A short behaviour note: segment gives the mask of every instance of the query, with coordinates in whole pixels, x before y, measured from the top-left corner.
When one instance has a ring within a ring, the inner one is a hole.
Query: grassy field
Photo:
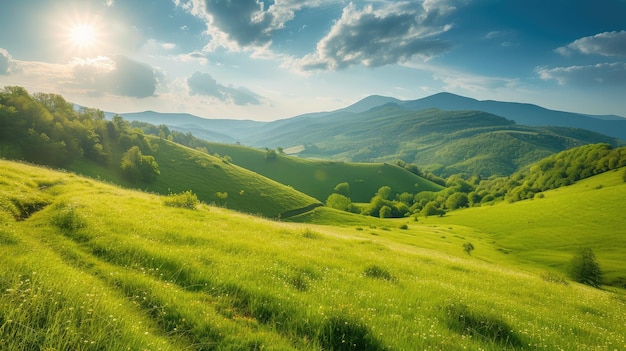
[[[626,296],[622,290],[610,291],[546,279],[533,272],[536,264],[526,265],[496,258],[512,256],[497,251],[505,237],[500,237],[491,248],[487,231],[444,222],[462,218],[464,211],[452,212],[448,218],[409,222],[406,230],[398,227],[408,221],[369,219],[340,226],[276,222],[204,204],[193,210],[164,206],[164,197],[120,188],[77,176],[0,160],[0,349],[5,350],[368,350],[500,350],[504,349],[553,350],[612,350],[625,348]],[[472,241],[477,247],[472,257],[464,254],[461,243]],[[319,210],[318,216],[343,218],[337,211]],[[589,193],[611,187],[608,176],[602,189],[589,189]],[[537,203],[557,197],[553,191]]]
[[[132,188],[137,188],[165,195],[191,190],[204,202],[235,209],[247,213],[256,214],[271,218],[275,218],[286,212],[319,203],[316,199],[297,191],[292,188],[211,155],[160,139],[150,138],[157,148],[154,154],[161,173],[154,183],[136,185],[128,182],[115,173],[105,168],[92,163],[77,162],[70,167],[72,171],[92,177],[106,180]],[[226,198],[219,198],[217,192],[227,194]]]
[[[541,269],[549,268],[564,273],[573,254],[581,247],[588,247],[592,249],[605,273],[605,277],[608,282],[626,284],[626,267],[624,263],[624,255],[626,251],[626,229],[623,215],[626,184],[622,178],[624,169],[608,172],[583,180],[571,186],[558,188],[544,193],[544,197],[512,203],[503,203],[493,206],[473,208],[450,212],[444,218],[432,217],[422,220],[422,224],[443,226],[450,225],[459,226],[468,232],[468,236],[475,236],[481,239],[485,244],[494,246],[508,260],[530,267]],[[498,255],[497,260],[504,259]]]
[[[441,186],[394,165],[379,163],[360,163],[325,161],[304,159],[282,155],[273,160],[266,160],[264,151],[236,145],[222,144],[215,144],[211,145],[211,151],[223,155],[229,155],[235,164],[251,170],[284,184],[290,185],[295,189],[316,198],[321,201],[325,201],[338,183],[348,182],[350,186],[349,196],[353,202],[369,202],[381,186],[390,186],[394,193],[426,191],[440,191]]]

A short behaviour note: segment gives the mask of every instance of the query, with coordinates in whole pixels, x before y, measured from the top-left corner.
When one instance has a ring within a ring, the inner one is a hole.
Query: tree
[[[457,192],[451,195],[450,195],[446,201],[446,207],[451,210],[466,207],[468,206],[469,202],[468,196],[465,193]]]
[[[379,211],[379,217],[382,218],[387,218],[391,217],[392,211],[391,207],[385,205],[381,207]]]
[[[352,205],[351,200],[347,197],[343,195],[336,193],[332,193],[334,194],[329,195],[326,201],[326,206],[344,211],[346,211],[350,212],[352,209]]]
[[[391,187],[387,186],[383,186],[379,188],[376,195],[380,197],[381,199],[385,200],[389,200],[391,193]]]
[[[470,242],[466,242],[468,243],[464,243],[463,246],[464,251],[469,255],[471,255],[471,252],[475,249],[472,243]]]
[[[341,182],[343,183],[338,183],[333,190],[334,192],[342,195],[347,196],[349,195],[350,187],[348,182]]]
[[[601,285],[602,279],[602,272],[593,252],[590,248],[581,248],[575,255],[570,263],[570,274],[572,279],[580,283],[592,286],[597,288]]]
[[[143,156],[140,149],[138,146],[133,146],[123,154],[121,164],[122,173],[124,177],[132,182],[137,182],[141,180],[148,182],[153,182],[160,173],[157,162],[153,156]]]
[[[277,157],[277,152],[273,149],[267,149],[264,157],[268,160],[275,160]]]

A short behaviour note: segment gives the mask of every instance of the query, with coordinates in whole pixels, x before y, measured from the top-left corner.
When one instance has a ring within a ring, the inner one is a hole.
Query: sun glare
[[[87,24],[76,24],[70,28],[68,33],[70,42],[76,47],[80,49],[87,49],[95,46],[96,42],[96,33],[95,29],[93,25]]]
[[[68,57],[93,57],[101,54],[105,44],[106,38],[106,32],[105,28],[102,24],[102,20],[97,16],[87,13],[77,13],[70,16],[58,26],[58,32],[59,43]]]

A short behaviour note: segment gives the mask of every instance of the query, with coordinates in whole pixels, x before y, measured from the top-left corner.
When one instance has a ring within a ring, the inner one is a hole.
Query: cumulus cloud
[[[425,60],[447,51],[451,45],[437,37],[451,28],[451,24],[441,24],[443,16],[453,11],[454,7],[450,6],[444,1],[426,1],[422,3],[416,2],[384,3],[380,9],[370,4],[359,10],[352,2],[344,8],[341,18],[337,20],[327,35],[318,42],[316,52],[296,61],[295,65],[306,71],[317,70],[337,70],[360,64],[371,67],[375,67],[407,61],[417,56]]]
[[[584,86],[595,85],[626,85],[626,63],[618,62],[613,63],[602,63],[594,65],[589,65],[549,68],[539,68],[536,70],[541,79],[546,80],[555,80],[561,85],[571,84]]]
[[[135,61],[123,56],[115,56],[111,58],[107,57],[100,57],[92,59],[76,59],[71,62],[73,73],[73,77],[70,85],[89,90],[90,95],[102,95],[106,93],[110,93],[115,95],[142,98],[153,96],[158,83],[157,74],[153,68],[148,65]]]
[[[566,46],[557,48],[555,51],[564,56],[568,56],[572,54],[572,52],[579,52],[585,54],[595,54],[605,56],[609,56],[626,57],[626,31],[622,30],[622,31],[603,32],[592,36],[585,37],[578,39]]]
[[[196,72],[186,80],[190,95],[198,95],[209,96],[225,102],[231,102],[236,105],[260,104],[260,96],[245,87],[241,87],[225,86],[219,83],[208,73]]]
[[[2,48],[0,48],[0,75],[4,75],[8,74],[11,70],[12,60],[12,58],[8,51]]]
[[[305,7],[316,7],[324,3],[329,3],[337,0],[316,0],[306,1],[292,0],[278,1],[266,6],[265,2],[257,0],[174,0],[176,5],[207,21],[208,33],[213,37],[208,49],[213,49],[219,46],[226,47],[232,50],[263,48],[271,44],[273,32],[283,27],[286,22],[293,19],[296,11]]]

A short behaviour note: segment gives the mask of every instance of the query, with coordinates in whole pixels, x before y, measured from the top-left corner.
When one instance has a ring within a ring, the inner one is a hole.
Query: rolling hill
[[[157,148],[153,155],[159,165],[160,174],[153,183],[139,183],[140,189],[165,195],[172,193],[178,193],[188,190],[192,190],[202,202],[212,203],[247,213],[256,214],[271,218],[276,218],[295,211],[321,205],[319,201],[288,186],[262,176],[257,173],[238,166],[220,158],[155,137],[148,137]],[[105,166],[83,161],[70,165],[67,169],[93,178],[106,180],[132,188],[139,186],[127,181],[117,173],[111,171]],[[222,194],[223,198],[218,197],[218,192]]]
[[[450,216],[410,222],[407,229],[398,229],[405,220],[385,220],[347,214],[356,224],[326,216],[326,226],[277,222],[202,204],[194,210],[164,206],[163,196],[121,188],[71,174],[0,160],[0,285],[0,348],[10,350],[51,349],[110,350],[129,349],[192,350],[335,350],[472,349],[495,350],[529,348],[577,350],[620,349],[626,344],[623,333],[626,298],[622,289],[593,289],[544,272],[559,272],[571,245],[583,238],[582,244],[597,245],[592,238],[606,239],[624,237],[615,229],[626,184],[613,179],[617,173],[607,173],[570,187],[548,192],[545,199],[459,211]],[[604,199],[607,205],[576,220],[579,207],[571,206],[565,222],[542,212],[583,198]],[[625,267],[605,258],[625,250],[621,238],[597,249],[599,262],[614,274]],[[528,230],[522,220],[533,220],[534,231],[521,238],[503,224],[512,217],[520,232]],[[477,248],[471,256],[464,253],[461,244],[471,241]],[[535,250],[539,236],[556,249]],[[561,252],[554,261],[545,259],[547,254]],[[605,223],[600,211],[615,219]]]
[[[238,145],[211,143],[209,148],[211,152],[230,157],[233,163],[281,183],[292,187],[321,201],[325,201],[337,184],[344,182],[349,184],[350,191],[347,195],[355,202],[368,202],[381,186],[390,186],[394,193],[428,191],[439,191],[442,187],[395,165],[380,163],[360,163],[327,161],[297,158],[279,154],[275,159],[267,159],[264,151]]]
[[[459,173],[464,173],[488,177],[495,174],[508,175],[522,167],[549,155],[579,145],[603,142],[615,145],[621,142],[615,138],[626,138],[621,126],[626,120],[615,116],[591,116],[549,110],[533,105],[488,101],[484,102],[445,93],[418,100],[405,101],[379,96],[371,96],[338,111],[313,113],[271,122],[265,122],[208,120],[199,118],[193,123],[190,116],[177,120],[175,115],[164,115],[151,112],[127,115],[127,119],[138,119],[152,123],[163,123],[183,132],[191,132],[205,140],[231,143],[235,140],[243,144],[255,147],[288,148],[295,146],[306,147],[298,156],[308,158],[320,158],[338,161],[369,162],[390,162],[400,159],[444,176]]]

